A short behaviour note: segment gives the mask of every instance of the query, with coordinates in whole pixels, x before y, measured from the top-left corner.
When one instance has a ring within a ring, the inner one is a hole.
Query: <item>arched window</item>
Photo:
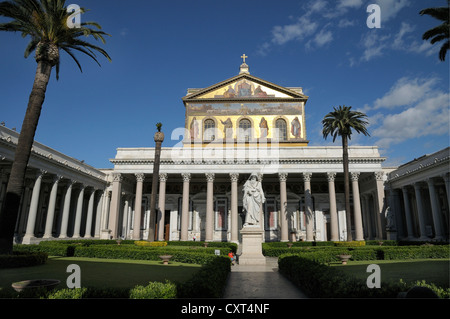
[[[275,125],[276,128],[278,132],[278,137],[280,141],[286,141],[287,139],[287,125],[285,120],[283,119],[277,119]]]
[[[240,139],[246,141],[250,140],[252,135],[251,132],[252,127],[251,126],[251,122],[247,119],[243,119],[239,121],[239,127]]]
[[[204,121],[204,140],[207,141],[213,141],[215,138],[215,124],[214,120],[210,119],[208,119]]]

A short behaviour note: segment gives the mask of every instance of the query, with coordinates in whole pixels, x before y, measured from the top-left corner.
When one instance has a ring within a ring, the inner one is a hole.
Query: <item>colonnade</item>
[[[58,174],[50,173],[43,169],[38,169],[34,178],[27,178],[23,194],[15,232],[16,241],[23,243],[35,243],[37,239],[44,239],[48,240],[57,238],[61,239],[72,238],[100,238],[100,228],[103,204],[105,200],[104,189],[71,179]],[[0,193],[3,199],[6,189],[6,174],[3,174]]]
[[[193,174],[189,173],[159,173],[159,194],[158,199],[156,240],[164,240],[166,182],[170,179],[175,178],[182,181],[182,188],[181,223],[179,239],[183,241],[188,240],[190,185]],[[107,228],[111,231],[110,236],[114,238],[120,237],[119,224],[119,218],[121,206],[120,200],[122,192],[123,174],[114,171],[112,178],[112,186],[111,203]],[[214,229],[214,183],[217,175],[224,177],[224,173],[207,172],[201,174],[195,173],[196,182],[199,176],[203,175],[206,186],[206,200],[205,241],[212,241]],[[312,197],[311,182],[315,173],[305,171],[302,175],[305,203],[306,231],[306,241],[315,241],[314,216]],[[229,238],[230,242],[238,242],[238,200],[239,196],[238,189],[239,173],[228,173],[231,191],[229,212],[230,212]],[[141,239],[142,206],[143,188],[145,177],[144,172],[134,173],[135,181],[135,193],[134,214],[132,223],[133,229],[131,238],[137,240]],[[281,172],[277,174],[279,183],[280,213],[280,241],[289,241],[289,222],[286,210],[287,204],[287,191],[286,187],[289,177],[289,172]],[[359,189],[359,172],[351,172],[353,199],[353,222],[355,233],[354,240],[364,240],[363,221]],[[331,241],[339,241],[338,222],[338,216],[335,186],[336,172],[327,173],[331,223]],[[374,211],[378,213],[375,218],[379,220],[382,211],[383,195],[384,190],[382,181],[377,182],[377,194],[380,194]],[[383,236],[381,228],[377,233],[378,236]]]
[[[449,230],[449,216],[450,198],[449,194],[450,188],[449,173],[445,173],[438,176],[434,176],[428,177],[424,180],[419,180],[409,183],[405,182],[402,186],[398,187],[390,186],[389,193],[393,207],[398,213],[398,217],[395,221],[398,225],[399,230],[406,240],[428,240],[431,238],[438,241],[444,240],[448,240]]]

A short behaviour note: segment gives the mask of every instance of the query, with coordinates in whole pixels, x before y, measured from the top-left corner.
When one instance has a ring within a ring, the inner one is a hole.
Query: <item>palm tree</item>
[[[355,111],[351,111],[351,106],[345,106],[334,107],[334,111],[327,114],[322,121],[323,128],[322,132],[325,140],[330,134],[333,138],[333,142],[335,142],[337,136],[341,136],[343,149],[343,166],[344,174],[345,196],[345,203],[347,226],[347,241],[352,241],[351,226],[350,201],[349,178],[348,140],[351,140],[352,129],[358,133],[362,133],[367,137],[369,134],[366,127],[368,123],[366,114]]]
[[[431,29],[425,32],[422,37],[423,40],[427,40],[431,39],[430,43],[433,44],[437,42],[444,41],[441,48],[439,52],[439,59],[444,62],[446,54],[450,47],[449,33],[450,25],[449,18],[450,0],[447,0],[447,6],[445,7],[430,8],[424,9],[419,12],[421,16],[422,15],[426,14],[431,16],[444,22],[438,26]]]
[[[104,36],[109,35],[102,31],[100,25],[94,22],[84,22],[74,28],[69,27],[68,19],[71,14],[66,11],[65,0],[13,0],[0,2],[0,17],[12,18],[10,22],[0,23],[0,31],[20,32],[23,37],[30,36],[30,41],[25,50],[25,59],[35,50],[35,58],[37,65],[35,77],[27,108],[18,142],[7,188],[4,206],[0,213],[0,253],[10,253],[12,250],[14,230],[23,189],[25,174],[32,146],[52,68],[56,68],[56,78],[59,79],[60,50],[65,51],[75,62],[82,72],[81,66],[74,53],[75,50],[86,54],[99,64],[94,51],[99,52],[110,61],[112,61],[106,51],[99,47],[84,41],[81,36],[92,37],[105,43]],[[82,8],[81,13],[86,12]]]

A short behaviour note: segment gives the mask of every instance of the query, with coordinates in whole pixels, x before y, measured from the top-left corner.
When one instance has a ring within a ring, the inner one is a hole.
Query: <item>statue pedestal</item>
[[[262,253],[263,231],[259,226],[247,226],[241,229],[242,241],[242,253],[239,257],[239,265],[265,265],[266,261],[265,257]]]

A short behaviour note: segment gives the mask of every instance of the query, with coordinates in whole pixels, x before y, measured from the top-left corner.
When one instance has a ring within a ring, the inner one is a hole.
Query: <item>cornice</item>
[[[262,159],[229,159],[225,158],[221,160],[215,159],[194,159],[190,158],[184,159],[181,158],[177,160],[167,160],[161,159],[159,164],[165,164],[170,165],[174,164],[193,165],[215,165],[219,164],[223,165],[246,164],[252,165],[257,164],[277,163],[284,164],[342,164],[342,158],[309,158],[287,159],[276,159],[272,158]],[[153,165],[154,161],[153,159],[110,159],[110,162],[116,165]],[[367,164],[382,163],[387,158],[381,157],[379,158],[353,158],[349,159],[349,164]]]
[[[447,169],[450,161],[450,154],[441,158],[435,158],[431,161],[427,163],[417,163],[417,165],[410,165],[414,167],[409,168],[405,167],[402,167],[388,174],[388,182],[393,182],[403,178],[411,176],[415,174],[429,170],[445,164],[447,165]]]
[[[209,101],[207,102],[216,101],[220,102],[229,101],[233,101],[238,102],[247,101],[275,101],[279,100],[284,101],[307,101],[309,97],[305,95],[275,84],[257,77],[244,73],[215,84],[203,89],[199,89],[197,92],[184,96],[181,100],[185,103],[191,101],[197,101],[196,97],[205,94],[214,90],[218,88],[226,85],[239,79],[247,79],[261,84],[275,90],[281,91],[293,97],[284,99],[276,98],[278,99],[266,98],[232,99],[220,98],[222,99],[199,99],[202,101]]]

